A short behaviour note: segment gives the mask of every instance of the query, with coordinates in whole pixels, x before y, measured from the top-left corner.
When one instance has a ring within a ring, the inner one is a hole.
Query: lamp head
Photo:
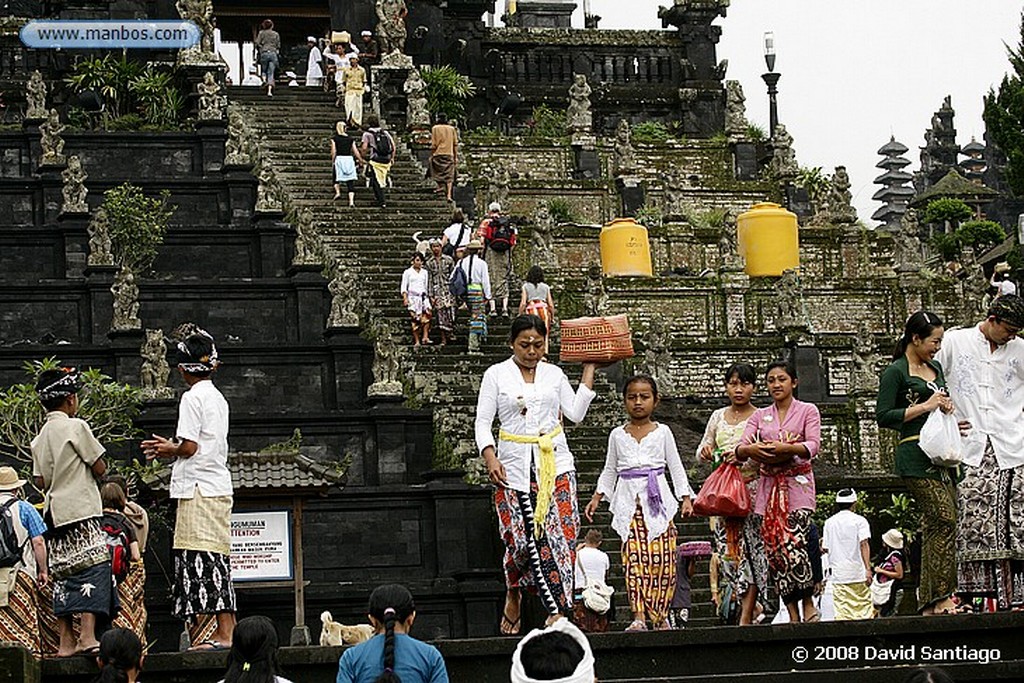
[[[773,72],[774,70],[776,56],[775,47],[775,40],[773,32],[764,32],[764,51],[765,61],[769,72]]]

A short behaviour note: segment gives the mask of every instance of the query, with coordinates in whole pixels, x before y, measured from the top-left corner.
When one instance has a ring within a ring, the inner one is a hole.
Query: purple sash
[[[651,508],[656,514],[662,515],[666,513],[661,496],[660,487],[658,481],[658,477],[664,473],[664,467],[653,468],[641,467],[622,471],[617,474],[620,479],[631,480],[647,478],[647,489],[648,501]]]

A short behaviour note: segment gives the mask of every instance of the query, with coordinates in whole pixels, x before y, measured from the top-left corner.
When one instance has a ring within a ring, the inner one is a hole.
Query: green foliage
[[[464,113],[466,100],[475,95],[476,89],[469,77],[459,73],[448,64],[440,67],[428,68],[423,68],[421,74],[426,86],[427,108],[433,113],[444,113],[451,119],[461,118]]]
[[[302,442],[302,435],[300,429],[296,428],[290,438],[284,441],[272,443],[261,449],[259,453],[270,454],[290,454],[299,453]]]
[[[661,210],[657,205],[646,205],[638,209],[634,217],[635,220],[649,229],[661,226],[663,219],[663,215]]]
[[[961,245],[957,235],[953,233],[940,233],[933,234],[929,241],[934,250],[946,261],[951,261],[959,258]]]
[[[921,515],[915,500],[906,494],[891,494],[891,504],[880,511],[882,517],[890,520],[890,524],[902,533],[906,542],[909,543],[916,535],[920,525]]]
[[[439,430],[435,429],[433,434],[432,455],[432,468],[436,470],[456,470],[461,469],[463,465],[461,457],[457,456],[454,451],[451,441]]]
[[[556,110],[544,105],[540,105],[532,110],[531,120],[528,124],[531,137],[546,138],[560,138],[566,136],[566,114],[564,110]]]
[[[83,388],[79,395],[80,399],[79,416],[88,422],[98,440],[108,447],[136,437],[137,431],[132,423],[141,410],[141,392],[139,388],[117,383],[97,369],[87,369],[82,372]],[[28,382],[11,386],[0,393],[0,454],[22,462],[31,462],[31,441],[41,428],[45,417],[45,412],[34,389],[35,381],[43,370],[61,367],[61,362],[54,357],[25,363],[24,368],[29,378]]]
[[[969,219],[975,214],[970,206],[961,200],[947,197],[943,197],[929,202],[921,218],[924,223],[949,223],[954,226],[965,220]]]
[[[1013,69],[1013,73],[1004,76],[998,90],[990,89],[984,100],[983,118],[988,132],[997,146],[1001,149],[1007,159],[1005,174],[1007,182],[1014,195],[1019,196],[1024,195],[1024,16],[1023,14],[1020,29],[1020,41],[1014,49],[1007,46],[1008,58]]]
[[[148,125],[160,129],[173,129],[178,126],[185,103],[184,94],[174,85],[174,74],[160,71],[151,65],[127,59],[124,55],[115,58],[112,53],[101,57],[83,59],[76,63],[66,81],[76,93],[92,90],[102,97],[106,105],[104,117],[107,121],[117,121],[128,115],[137,115]],[[135,119],[127,119],[111,130],[138,130],[143,124],[135,125]]]
[[[715,144],[721,145],[725,145],[729,142],[729,138],[727,134],[723,131],[718,131],[710,136],[709,141]]]
[[[555,198],[547,201],[547,208],[552,218],[556,224],[565,223],[574,223],[579,221],[579,215],[575,209],[566,199],[560,198]]]
[[[804,188],[807,191],[810,202],[816,208],[820,207],[820,202],[828,192],[829,186],[829,179],[822,171],[821,167],[811,167],[801,166],[794,182],[796,186]]]
[[[139,131],[145,124],[144,119],[139,114],[130,113],[107,121],[105,126],[108,131]]]
[[[979,253],[1002,243],[1007,237],[1005,230],[998,223],[988,220],[971,220],[961,224],[956,233],[957,238],[962,245],[971,246]]]
[[[148,270],[156,256],[157,248],[162,244],[168,223],[175,210],[168,202],[170,194],[167,190],[162,192],[159,199],[146,197],[140,188],[128,182],[105,192],[103,205],[109,220],[109,229],[115,261],[120,266],[127,266],[137,273]]]
[[[754,123],[748,123],[746,134],[749,139],[754,142],[765,142],[768,138],[767,133],[763,127]]]
[[[496,128],[488,126],[481,126],[467,131],[464,140],[469,141],[484,143],[494,142],[502,138],[500,131]]]
[[[670,136],[669,131],[663,123],[656,121],[645,121],[632,126],[631,136],[634,142],[650,144],[661,144],[667,141]]]

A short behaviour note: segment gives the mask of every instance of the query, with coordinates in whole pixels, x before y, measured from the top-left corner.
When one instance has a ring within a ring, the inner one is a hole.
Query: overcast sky
[[[804,166],[820,166],[830,173],[837,164],[847,165],[859,217],[871,226],[870,215],[880,204],[870,199],[877,188],[871,181],[879,174],[877,150],[893,135],[910,149],[911,171],[917,170],[924,130],[946,95],[952,95],[958,144],[964,145],[983,134],[982,97],[1009,69],[1004,42],[1015,47],[1019,40],[1020,0],[794,0],[733,0],[726,17],[716,22],[724,28],[717,55],[729,61],[727,78],[739,80],[745,91],[748,118],[767,129],[768,115],[766,88],[759,75],[766,71],[761,38],[766,30],[775,34],[779,83],[779,119],[794,137],[798,160]],[[672,0],[591,0],[593,12],[603,17],[600,28],[661,28],[656,9]],[[578,0],[577,23],[582,26],[582,0]]]

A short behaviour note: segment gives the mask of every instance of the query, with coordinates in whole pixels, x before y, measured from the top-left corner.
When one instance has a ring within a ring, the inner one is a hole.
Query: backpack
[[[22,546],[18,544],[17,537],[14,527],[13,515],[14,513],[13,506],[17,499],[13,498],[0,507],[0,568],[7,568],[16,566],[22,559]]]
[[[371,131],[374,139],[372,160],[382,163],[389,162],[394,151],[394,147],[390,135],[379,127],[378,129]]]
[[[108,548],[111,560],[111,568],[115,581],[119,584],[127,577],[130,566],[130,541],[122,525],[113,520],[103,519],[102,528],[106,535]]]
[[[462,266],[460,261],[456,266],[452,273],[449,284],[449,290],[452,295],[456,297],[464,297],[468,295],[469,277],[466,271]],[[472,259],[475,255],[469,256],[469,271],[472,272]]]
[[[450,241],[442,247],[442,253],[446,255],[454,257],[456,250],[456,244],[461,244],[463,236],[466,230],[466,225],[463,221],[461,225],[457,240],[454,244]]]
[[[497,253],[504,253],[511,249],[515,235],[515,231],[508,216],[500,216],[490,220],[490,235],[487,242],[487,247]]]

